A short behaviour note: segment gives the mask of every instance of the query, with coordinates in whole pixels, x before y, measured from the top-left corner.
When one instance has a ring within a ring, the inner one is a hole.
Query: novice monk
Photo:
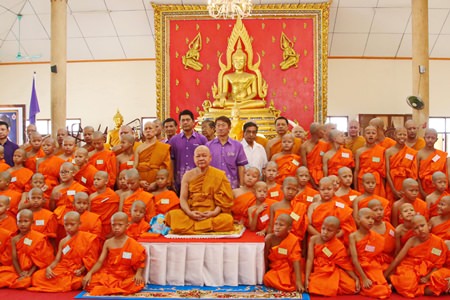
[[[126,174],[127,170],[124,170],[119,173],[117,187],[119,188],[115,192],[119,197],[120,198],[122,194],[127,192],[129,191],[126,178]]]
[[[352,189],[351,186],[353,182],[353,174],[350,168],[346,167],[343,167],[338,170],[338,176],[340,184],[340,185],[339,189],[335,192],[335,196],[338,197],[344,201],[344,203],[351,207],[353,206],[352,202],[359,196],[361,195],[361,193],[357,191]]]
[[[372,126],[367,126],[364,131],[364,136],[366,140],[365,146],[357,150],[355,158],[355,168],[354,172],[356,180],[355,183],[355,189],[361,192],[364,192],[362,184],[362,176],[367,173],[371,173],[375,176],[376,182],[376,189],[374,193],[382,197],[385,197],[385,156],[384,154],[385,148],[377,144],[377,129]]]
[[[107,186],[108,182],[108,174],[103,171],[98,171],[94,177],[94,187],[96,190],[96,192],[90,195],[89,200],[90,205],[88,210],[94,213],[99,215],[102,225],[102,238],[109,238],[111,230],[111,218],[114,213],[118,212],[120,199],[118,195],[111,189]]]
[[[303,284],[302,273],[304,272],[301,254],[300,242],[296,236],[290,232],[292,228],[292,218],[286,214],[280,214],[277,218],[274,223],[273,233],[268,234],[265,239],[265,259],[268,270],[264,276],[263,280],[265,286],[271,287],[278,290],[291,292],[296,291],[303,293],[305,289]]]
[[[24,192],[30,188],[30,182],[34,172],[23,166],[26,159],[26,153],[23,149],[19,148],[15,150],[13,157],[14,166],[7,170],[11,175],[11,182],[9,186],[9,190],[10,189],[20,193]]]
[[[431,284],[429,287],[431,291],[434,295],[439,295],[445,293],[450,293],[450,240],[446,240],[445,243],[447,246],[446,261],[443,268],[436,271],[431,274],[430,279]]]
[[[384,273],[387,279],[390,275],[390,280],[397,292],[402,296],[412,298],[414,297],[433,294],[432,291],[430,277],[432,273],[442,267],[445,262],[447,247],[442,239],[430,233],[426,218],[420,214],[413,217],[414,237],[409,239],[389,267]]]
[[[130,237],[136,240],[140,238],[142,234],[147,232],[150,228],[150,223],[144,220],[146,208],[145,202],[138,200],[133,203],[131,209],[131,222],[127,229],[126,234]]]
[[[276,178],[277,184],[282,184],[285,178],[289,176],[295,176],[297,168],[298,168],[301,162],[301,159],[299,155],[293,153],[294,141],[294,136],[288,133],[284,135],[281,139],[282,143],[282,151],[272,156],[271,160],[276,162],[278,166],[278,174]]]
[[[70,136],[65,136],[62,143],[62,153],[59,155],[58,156],[62,159],[67,162],[73,162],[74,157],[75,155],[76,145],[76,141],[74,137]]]
[[[79,192],[75,194],[73,206],[74,206],[74,210],[78,212],[80,216],[80,220],[81,224],[78,230],[91,233],[97,235],[98,237],[102,237],[102,225],[100,216],[98,214],[88,211],[89,205],[89,196],[84,192]]]
[[[368,207],[369,200],[377,199],[383,205],[384,211],[384,220],[390,221],[391,217],[391,205],[389,200],[374,194],[376,187],[376,180],[372,173],[367,173],[362,176],[362,184],[364,191],[364,193],[356,198],[352,203],[353,211],[353,217],[356,219],[358,215],[358,210],[362,208]]]
[[[256,198],[254,192],[254,186],[260,177],[260,173],[258,169],[254,167],[249,167],[251,168],[246,169],[244,174],[244,178],[243,180],[244,184],[241,188],[233,189],[233,198],[234,196],[233,205],[231,210],[234,220],[243,225],[248,227],[248,211],[249,207],[255,204]]]
[[[42,145],[42,149],[45,155],[43,158],[38,159],[37,164],[37,172],[43,174],[45,178],[45,184],[47,188],[45,192],[46,196],[50,196],[54,187],[58,185],[59,174],[61,165],[64,163],[64,160],[54,155],[55,145],[53,138],[49,137],[43,141]]]
[[[10,199],[9,208],[9,213],[13,215],[14,216],[16,215],[18,211],[18,207],[21,199],[21,193],[18,192],[13,190],[9,189],[9,186],[11,182],[11,176],[9,172],[5,171],[4,172],[0,172],[0,195],[5,196],[6,196]]]
[[[49,240],[56,238],[57,228],[58,230],[58,224],[56,216],[54,213],[42,207],[44,206],[45,200],[43,196],[43,191],[38,188],[32,188],[28,194],[29,204],[29,208],[33,213],[34,222],[32,225],[32,230],[42,233],[47,236]]]
[[[93,185],[94,180],[94,176],[98,171],[94,166],[89,163],[89,158],[88,154],[89,154],[87,150],[83,148],[80,148],[75,151],[74,161],[75,169],[74,177],[75,181],[76,181],[84,186],[88,189],[89,193],[94,193],[95,189]]]
[[[46,192],[47,187],[45,184],[45,177],[40,173],[36,173],[32,176],[31,181],[31,188],[38,188],[42,191],[44,192],[43,197],[44,197],[43,206],[44,208],[48,209],[49,207],[49,197],[46,197],[45,190]],[[23,192],[22,195],[21,200],[19,204],[19,210],[23,209],[24,208],[29,208],[30,205],[28,201],[28,192]]]
[[[273,161],[269,161],[267,164],[265,170],[264,168],[264,173],[265,181],[268,187],[268,196],[269,198],[277,201],[281,201],[284,197],[282,193],[281,185],[277,183],[276,182],[275,180],[278,174],[278,165]]]
[[[433,173],[432,177],[433,185],[436,189],[426,197],[427,208],[431,217],[438,216],[438,211],[437,213],[439,203],[442,197],[449,195],[447,191],[448,187],[448,183],[447,176],[443,173],[439,171]]]
[[[15,233],[7,230],[0,226],[0,267],[3,266],[8,266],[12,265],[11,242],[12,237]]]
[[[353,263],[361,281],[361,288],[360,295],[365,296],[382,299],[388,298],[391,294],[391,290],[383,274],[382,266],[379,262],[378,257],[382,254],[384,247],[384,237],[370,229],[374,226],[374,212],[368,208],[363,208],[359,210],[357,220],[359,227],[357,231],[350,234],[349,239],[350,253]]]
[[[0,266],[0,288],[7,287],[17,289],[28,288],[31,284],[31,277],[36,270],[46,268],[54,259],[53,250],[45,235],[31,229],[33,221],[33,212],[27,209],[24,209],[19,212],[17,216],[17,222],[20,233],[11,239],[12,253],[12,266]]]
[[[125,294],[126,295],[138,292],[144,287],[145,282],[143,275],[145,265],[146,255],[144,247],[134,240],[126,235],[126,231],[128,226],[128,217],[124,212],[119,212],[114,214],[111,220],[113,237],[105,241],[100,257],[97,262],[83,279],[83,287],[93,296]]]
[[[255,204],[248,208],[248,217],[249,229],[252,231],[257,231],[256,235],[265,235],[268,229],[270,218],[270,206],[277,202],[267,197],[267,184],[262,181],[258,181],[254,186],[256,200]]]
[[[290,226],[291,228],[291,232],[298,238],[300,242],[304,239],[306,231],[308,227],[307,208],[306,204],[299,202],[293,201],[298,191],[298,183],[295,177],[286,177],[283,183],[283,189],[284,199],[280,201],[273,204],[270,208],[270,220],[268,229],[268,233],[273,232],[273,224],[280,214],[288,214],[292,219]]]
[[[16,218],[12,214],[8,213],[10,204],[10,199],[9,197],[0,195],[0,227],[13,233],[15,233],[17,230]]]
[[[156,176],[156,180],[157,190],[153,192],[155,203],[156,215],[161,214],[165,214],[169,211],[173,209],[179,209],[180,207],[179,203],[180,203],[179,199],[175,192],[168,189],[169,183],[169,175],[168,170],[162,169],[157,172]]]
[[[395,230],[395,254],[396,256],[409,239],[414,236],[413,225],[412,220],[416,213],[412,204],[408,203],[404,203],[400,208],[400,216],[399,216],[403,223],[397,226]]]
[[[310,294],[315,294],[323,296],[327,296],[348,295],[360,292],[360,282],[353,270],[353,266],[348,256],[346,248],[340,240],[335,236],[340,230],[340,220],[333,216],[328,216],[323,222],[320,235],[315,235],[310,238],[308,249],[308,255],[306,263],[305,288]]]
[[[323,138],[325,132],[323,127],[324,126],[318,123],[312,123],[310,126],[310,130],[311,138],[302,144],[301,148],[301,152],[302,164],[307,167],[310,173],[311,177],[311,183],[314,189],[317,189],[319,181],[323,176],[323,156],[329,149],[330,145],[326,142],[322,141],[321,138]]]
[[[64,140],[67,136],[68,138],[68,131],[64,128],[59,128],[58,130],[57,128],[56,141],[58,145],[58,146],[55,150],[55,155],[57,156],[61,156],[65,151],[64,144]],[[74,148],[75,146],[75,139],[74,141]],[[63,156],[62,158],[64,159]]]
[[[447,165],[447,153],[434,148],[434,146],[437,140],[437,134],[436,130],[432,129],[426,129],[424,137],[426,143],[425,147],[420,150],[417,155],[419,169],[418,174],[419,185],[421,196],[425,199],[427,195],[433,192],[432,175],[435,171],[440,171],[447,175],[448,174]]]
[[[323,159],[323,168],[324,176],[334,175],[338,175],[338,170],[343,167],[354,168],[354,163],[353,154],[351,150],[344,148],[345,140],[344,133],[338,130],[331,130],[329,133],[329,139],[332,145],[331,149],[324,154]]]
[[[133,152],[135,139],[134,139],[133,135],[129,134],[124,134],[120,136],[120,143],[122,152],[116,157],[117,163],[117,168],[118,172],[120,172],[124,170],[130,169],[134,167],[134,150]]]
[[[327,177],[323,177],[320,182],[319,189],[320,197],[318,201],[311,204],[308,209],[308,218],[310,222],[308,229],[308,233],[311,235],[319,235],[324,219],[329,216],[336,216],[340,221],[341,225],[341,229],[337,235],[347,246],[348,244],[348,235],[356,230],[356,225],[352,216],[352,209],[342,202],[332,200],[334,195],[334,190],[332,181]]]
[[[11,167],[10,165],[5,162],[4,157],[4,148],[1,144],[0,146],[0,172],[1,172],[5,171]]]
[[[97,170],[102,171],[106,171],[109,175],[109,181],[108,186],[112,188],[114,187],[116,181],[117,171],[117,164],[115,155],[112,151],[105,149],[104,145],[105,141],[104,136],[102,132],[97,131],[93,133],[92,140],[92,145],[95,149],[89,153],[90,158],[89,159],[89,164],[93,165]]]
[[[167,169],[170,175],[171,174],[170,145],[158,141],[155,135],[155,124],[152,122],[147,122],[144,126],[144,142],[136,148],[134,155],[134,166],[139,172],[141,179],[149,184],[154,183],[156,176],[156,172],[160,169]]]
[[[387,182],[386,187],[386,198],[392,202],[402,197],[401,192],[403,180],[409,178],[417,179],[418,174],[417,159],[416,160],[417,151],[414,150],[406,146],[407,132],[405,128],[401,127],[402,128],[396,128],[395,133],[396,144],[386,150],[385,154],[386,168],[386,178]]]
[[[384,126],[385,126],[384,122],[381,118],[377,117],[375,118],[374,118],[369,121],[369,125],[375,127],[377,130],[377,144],[378,144],[384,148],[387,149],[395,145],[395,141],[394,140],[390,138],[385,136]]]
[[[66,292],[81,289],[82,285],[82,278],[86,271],[90,270],[97,261],[100,249],[100,243],[98,237],[93,234],[79,230],[80,222],[80,216],[77,212],[71,211],[64,216],[64,225],[67,236],[60,241],[55,259],[46,269],[42,269],[34,273],[32,277],[32,286],[27,290],[42,292]]]
[[[315,190],[308,186],[308,185],[310,181],[310,177],[309,172],[307,168],[303,166],[302,166],[297,169],[296,176],[298,183],[298,190],[299,190],[294,200],[296,202],[300,202],[304,203],[308,207],[313,202],[314,198],[315,195],[319,194],[319,192]]]
[[[429,224],[431,228],[431,233],[435,234],[444,240],[450,240],[450,196],[446,196],[440,199],[438,206],[438,216],[432,217],[430,220]]]
[[[416,213],[423,215],[427,219],[429,218],[429,214],[427,208],[426,202],[418,198],[419,194],[419,185],[417,181],[410,178],[404,180],[402,187],[402,191],[403,197],[395,202],[394,203],[392,209],[392,214],[391,219],[393,227],[399,224],[398,216],[399,218],[399,209],[403,203],[411,203],[413,206]]]
[[[95,129],[91,126],[87,126],[83,128],[83,138],[85,143],[82,147],[88,151],[89,152],[94,150],[95,149],[93,145],[92,145],[94,130]]]
[[[42,135],[37,132],[35,132],[30,135],[30,137],[31,150],[27,151],[27,155],[26,160],[24,164],[26,168],[30,169],[33,173],[37,171],[37,160],[45,156],[45,154],[42,148],[41,148],[43,141]]]

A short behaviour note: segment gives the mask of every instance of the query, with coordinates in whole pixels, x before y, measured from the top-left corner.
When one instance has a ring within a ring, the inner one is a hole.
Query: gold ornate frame
[[[310,4],[278,4],[254,5],[251,18],[277,17],[292,17],[299,13],[312,16],[314,20],[315,31],[314,50],[315,63],[314,72],[314,119],[317,123],[325,121],[327,114],[327,91],[328,69],[327,59],[328,57],[328,31],[329,9],[330,3],[312,3]],[[156,73],[157,117],[163,120],[169,116],[170,106],[170,76],[169,37],[169,21],[174,20],[205,19],[203,20],[211,19],[205,5],[164,5],[152,3],[154,11],[154,15],[156,42]]]

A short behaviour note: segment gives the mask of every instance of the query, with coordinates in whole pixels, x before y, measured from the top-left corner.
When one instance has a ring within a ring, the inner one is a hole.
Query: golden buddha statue
[[[292,67],[297,68],[299,60],[300,55],[295,52],[294,47],[294,43],[288,39],[288,38],[283,32],[281,36],[280,42],[280,46],[283,51],[283,60],[280,64],[280,68],[283,70],[286,70]]]
[[[110,146],[111,148],[115,146],[120,144],[120,139],[119,130],[123,123],[123,117],[120,113],[118,109],[115,115],[114,114],[113,120],[115,124],[115,128],[112,130],[108,131],[106,144]]]
[[[201,35],[199,32],[196,37],[191,41],[189,45],[189,49],[186,54],[182,57],[182,62],[185,67],[185,69],[191,68],[196,71],[200,71],[203,69],[203,65],[199,60],[200,56],[200,52],[202,48],[202,44]]]

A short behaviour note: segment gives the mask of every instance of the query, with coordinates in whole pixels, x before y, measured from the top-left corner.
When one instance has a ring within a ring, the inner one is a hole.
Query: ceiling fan
[[[41,58],[42,55],[36,55],[26,56],[22,55],[21,50],[21,20],[23,16],[24,15],[19,14],[17,15],[18,23],[18,51],[16,55],[16,59],[18,60],[27,59],[34,59]]]

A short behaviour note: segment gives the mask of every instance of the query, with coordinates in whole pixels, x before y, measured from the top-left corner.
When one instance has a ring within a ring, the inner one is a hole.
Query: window
[[[344,132],[347,132],[348,122],[348,116],[329,116],[326,118],[326,122],[328,123],[332,123],[337,125],[337,130]]]
[[[36,124],[37,132],[38,132],[43,135],[47,135],[51,134],[51,120],[49,119],[38,119],[36,120]],[[81,119],[79,118],[76,118],[72,119],[67,119],[66,122],[66,126],[70,134],[75,135],[78,133],[81,128]],[[29,125],[29,121],[27,121],[26,123],[27,127]]]
[[[450,151],[450,117],[430,117],[428,127],[436,130],[438,134],[438,139],[434,147],[443,151],[448,152],[449,149]]]

